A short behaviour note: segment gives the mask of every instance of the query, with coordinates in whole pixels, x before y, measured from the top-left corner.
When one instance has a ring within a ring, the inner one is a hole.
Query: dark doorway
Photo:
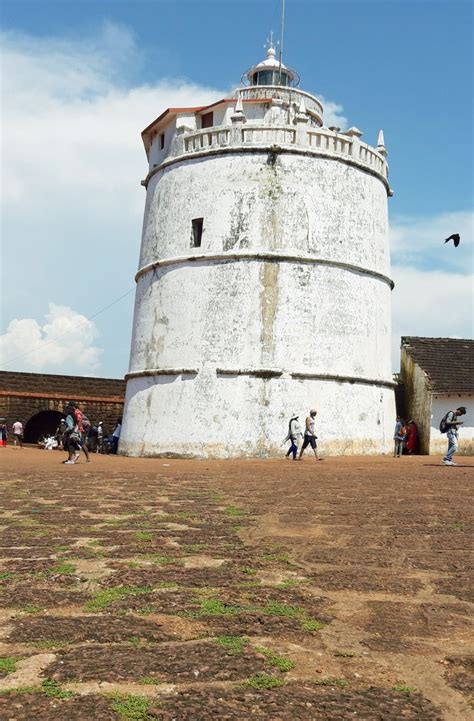
[[[59,425],[61,419],[65,416],[57,411],[46,411],[41,411],[30,418],[26,424],[24,432],[24,443],[37,443],[38,439],[43,435],[54,434]]]

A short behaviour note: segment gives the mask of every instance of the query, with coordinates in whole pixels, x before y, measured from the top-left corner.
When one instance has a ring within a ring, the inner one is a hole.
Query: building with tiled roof
[[[405,387],[405,410],[408,417],[417,423],[420,436],[419,446],[422,453],[444,453],[446,449],[447,439],[439,430],[439,422],[449,410],[462,406],[466,406],[467,412],[462,418],[464,423],[459,432],[459,453],[474,454],[474,340],[466,339],[418,337],[401,337],[401,380]]]

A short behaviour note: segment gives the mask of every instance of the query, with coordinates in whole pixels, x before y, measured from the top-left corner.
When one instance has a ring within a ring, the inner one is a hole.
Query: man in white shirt
[[[12,429],[14,440],[14,447],[16,447],[18,442],[21,449],[22,449],[23,433],[23,426],[21,422],[19,421],[15,421],[17,422],[13,423]]]
[[[316,460],[323,460],[318,455],[317,446],[317,442],[316,444],[317,437],[315,434],[315,418],[318,412],[314,409],[311,409],[308,416],[306,417],[305,426],[304,438],[302,446],[300,452],[298,460],[301,460],[304,451],[309,444],[313,450]]]

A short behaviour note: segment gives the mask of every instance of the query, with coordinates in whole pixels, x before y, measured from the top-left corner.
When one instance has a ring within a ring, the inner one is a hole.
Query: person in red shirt
[[[81,438],[80,446],[84,453],[86,457],[86,463],[91,463],[87,446],[87,439],[86,418],[82,412],[77,404],[71,403],[74,408],[74,412],[75,418]],[[87,426],[90,427],[90,424],[87,418]]]

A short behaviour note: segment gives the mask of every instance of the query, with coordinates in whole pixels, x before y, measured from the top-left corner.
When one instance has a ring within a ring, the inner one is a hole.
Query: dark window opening
[[[204,114],[201,116],[201,128],[205,128],[212,127],[213,125],[213,112],[209,112]]]
[[[165,135],[163,132],[161,135],[160,133],[159,139],[160,145],[160,149],[162,149],[164,148],[165,140]]]
[[[192,226],[191,247],[200,247],[202,238],[203,228],[203,218],[197,218],[192,220]]]

